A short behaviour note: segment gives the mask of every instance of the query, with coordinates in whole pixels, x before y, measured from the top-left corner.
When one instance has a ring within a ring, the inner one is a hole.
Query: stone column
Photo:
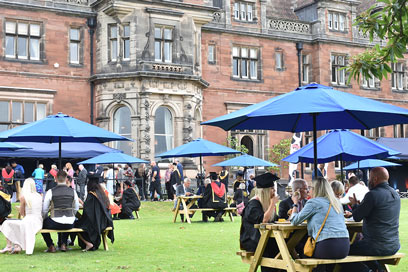
[[[258,20],[260,20],[261,26],[261,31],[262,33],[266,33],[268,32],[267,25],[266,11],[267,9],[267,0],[260,0],[260,14]]]
[[[140,152],[140,158],[145,160],[149,160],[153,157],[151,154],[151,142],[150,129],[151,131],[150,122],[150,104],[149,99],[151,94],[144,89],[140,94],[141,103],[140,104],[140,117],[141,115],[140,124],[140,137],[138,140],[139,145],[138,148]]]

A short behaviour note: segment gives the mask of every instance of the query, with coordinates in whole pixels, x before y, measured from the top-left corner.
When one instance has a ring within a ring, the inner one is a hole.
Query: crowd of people
[[[386,256],[395,254],[400,248],[398,227],[399,229],[400,199],[398,193],[388,184],[389,174],[385,168],[379,167],[371,169],[368,188],[355,175],[350,177],[348,182],[333,181],[329,182],[324,177],[319,177],[308,184],[304,179],[298,179],[293,182],[293,193],[286,199],[280,201],[279,210],[275,211],[279,198],[275,193],[273,178],[256,182],[255,196],[250,199],[243,212],[240,236],[241,249],[254,252],[260,239],[260,233],[253,225],[272,222],[279,220],[289,220],[293,226],[307,221],[308,236],[316,240],[316,246],[313,254],[313,258],[328,259],[342,259],[349,255],[378,256]],[[361,263],[348,263],[342,265],[342,271],[352,272],[369,271],[381,271],[381,267],[376,261]],[[350,238],[345,222],[349,217],[358,222],[363,221],[363,228],[354,243],[350,245]],[[275,240],[269,239],[263,257],[274,257],[278,254],[279,250]],[[305,257],[303,250],[307,239],[302,239],[296,249],[300,257]],[[319,265],[315,271],[332,271],[335,267],[331,265]],[[278,270],[262,266],[262,271],[278,271]]]

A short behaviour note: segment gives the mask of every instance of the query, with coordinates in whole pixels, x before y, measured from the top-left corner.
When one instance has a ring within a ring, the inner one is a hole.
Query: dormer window
[[[344,32],[346,28],[346,15],[342,13],[334,12],[329,12],[328,15],[328,28],[333,31],[337,31]]]
[[[254,4],[252,3],[240,1],[238,1],[234,3],[234,19],[237,20],[241,21],[252,22],[254,17],[254,10],[255,12]]]

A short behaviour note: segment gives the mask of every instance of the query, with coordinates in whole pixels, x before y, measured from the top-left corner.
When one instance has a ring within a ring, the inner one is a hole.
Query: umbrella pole
[[[343,163],[342,156],[340,153],[340,161],[341,175],[341,182],[343,183],[344,180],[343,175]]]
[[[61,137],[59,137],[59,160],[58,158],[59,164],[59,170],[62,170],[62,148]]]
[[[315,180],[317,177],[317,166],[318,168],[317,161],[317,138],[316,121],[317,113],[312,113],[313,119],[313,139],[314,157],[314,174]]]
[[[202,155],[200,155],[200,168],[199,183],[200,183],[199,186],[202,186],[204,182],[204,180],[203,180],[205,177],[203,175]]]

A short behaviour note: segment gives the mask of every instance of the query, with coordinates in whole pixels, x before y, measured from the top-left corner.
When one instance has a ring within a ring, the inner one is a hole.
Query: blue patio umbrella
[[[223,156],[229,154],[240,154],[241,152],[222,145],[217,144],[207,140],[199,138],[192,141],[168,151],[160,154],[155,157],[163,158],[186,157],[200,157],[200,173],[202,173],[202,156]]]
[[[123,153],[115,152],[113,153],[106,153],[89,159],[78,163],[76,164],[124,164],[143,163],[148,163],[148,161],[143,160]]]
[[[43,119],[5,131],[0,133],[0,137],[3,141],[20,142],[26,142],[59,143],[59,169],[62,169],[61,150],[61,142],[83,142],[100,143],[112,141],[131,141],[130,139],[82,121],[61,113],[49,116]]]
[[[210,125],[219,127],[228,130],[261,129],[294,132],[313,131],[313,141],[317,141],[316,130],[341,129],[368,129],[388,125],[408,123],[408,109],[406,109],[367,98],[336,90],[330,87],[314,83],[297,88],[293,91],[247,107],[226,115],[221,116],[202,123],[202,125]],[[317,146],[315,143],[314,157],[315,171],[315,175],[317,175]]]
[[[5,151],[14,152],[16,150],[25,149],[29,149],[31,148],[23,145],[22,145],[9,142],[0,142],[0,151]]]
[[[401,153],[351,131],[343,129],[344,130],[333,130],[322,136],[317,139],[317,144],[319,152],[317,156],[317,163],[324,163],[337,160],[344,161],[354,161],[371,158],[384,158]],[[285,161],[293,163],[303,162],[312,163],[314,162],[314,143],[312,142],[283,159]]]
[[[27,149],[9,150],[0,150],[0,157],[28,158],[59,158],[59,143],[54,143],[50,144],[48,143],[26,142],[20,142],[18,143],[27,147]],[[103,144],[95,143],[79,143],[81,142],[70,143],[66,142],[61,147],[61,158],[88,158],[98,156],[98,155],[110,152],[121,152],[120,150],[114,149],[107,146]],[[5,143],[7,142],[0,142],[0,146]]]
[[[382,160],[374,159],[368,159],[364,160],[360,160],[359,162],[356,162],[345,167],[344,166],[344,170],[364,169],[369,169],[377,167],[384,167],[403,166],[400,164],[394,163]]]
[[[215,166],[235,166],[252,167],[259,166],[270,167],[275,166],[279,167],[279,165],[258,158],[247,154],[245,154],[240,156],[212,165]]]

